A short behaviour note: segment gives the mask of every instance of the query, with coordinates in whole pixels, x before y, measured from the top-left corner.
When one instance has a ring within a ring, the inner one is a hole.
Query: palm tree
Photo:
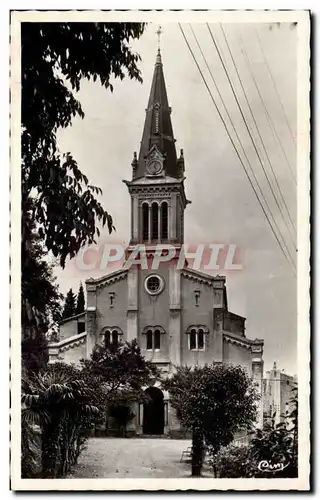
[[[91,390],[80,377],[80,371],[73,367],[62,363],[47,366],[46,372],[23,377],[22,384],[22,452],[24,473],[33,472],[35,425],[39,426],[41,433],[41,475],[46,478],[61,477],[67,473],[71,465],[75,463],[81,450],[81,444],[90,426],[93,415],[98,414],[98,409],[90,403],[92,396]]]

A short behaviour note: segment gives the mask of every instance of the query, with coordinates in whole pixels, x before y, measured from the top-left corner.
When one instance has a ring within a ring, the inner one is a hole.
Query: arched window
[[[159,325],[155,325],[157,326],[148,326],[141,332],[146,335],[146,350],[153,351],[159,351],[161,348],[161,335],[165,333],[165,330]]]
[[[114,345],[118,345],[118,332],[115,330],[113,330],[112,333],[112,344]]]
[[[161,335],[159,330],[155,330],[154,333],[154,347],[155,351],[156,349],[160,349],[160,335]]]
[[[163,202],[161,206],[161,239],[165,240],[168,239],[168,206],[167,202]]]
[[[153,332],[150,330],[148,330],[146,334],[146,349],[149,350],[153,350]]]
[[[186,331],[186,332],[189,336],[189,349],[192,350],[196,351],[200,350],[201,351],[205,350],[205,344],[206,346],[205,338],[205,334],[209,334],[209,330],[206,326],[200,325],[191,325]]]
[[[190,350],[192,350],[196,349],[197,340],[196,337],[196,330],[194,329],[192,329],[190,333]]]
[[[198,332],[198,349],[203,349],[204,347],[204,333],[203,329],[199,329]]]
[[[155,201],[153,204],[152,202],[152,240],[157,240],[158,238],[158,205]]]
[[[148,241],[149,229],[149,207],[147,203],[143,203],[142,208],[142,221],[143,237],[143,241]]]
[[[109,330],[106,330],[104,334],[104,342],[105,346],[109,346],[110,344],[111,339],[111,335]]]
[[[118,346],[118,345],[123,334],[122,330],[118,327],[117,326],[113,326],[111,327],[104,327],[101,332],[101,336],[105,347],[107,347],[111,345]]]

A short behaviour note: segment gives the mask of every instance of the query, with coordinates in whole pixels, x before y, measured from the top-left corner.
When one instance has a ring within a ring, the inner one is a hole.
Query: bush
[[[245,478],[254,477],[256,471],[255,462],[252,456],[252,449],[250,445],[240,446],[229,445],[228,447],[220,449],[218,453],[209,460],[209,464],[212,468],[216,477],[221,478]]]
[[[79,370],[71,366],[60,363],[48,366],[46,371],[38,375],[31,375],[23,377],[22,394],[22,476],[26,478],[38,476],[46,478],[64,477],[69,471],[71,466],[75,464],[90,432],[95,416],[98,411],[96,407],[92,405],[92,392],[81,378]],[[40,433],[37,439],[34,432],[37,425],[40,429]],[[41,461],[40,474],[36,471]]]

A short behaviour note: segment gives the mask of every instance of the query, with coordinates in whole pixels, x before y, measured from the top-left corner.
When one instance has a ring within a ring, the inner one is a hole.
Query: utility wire
[[[276,239],[284,256],[288,262],[290,262],[286,253],[273,227],[262,203],[254,186],[243,161],[228,129],[225,121],[218,107],[210,89],[207,83],[195,56],[182,28],[181,23],[178,23],[182,34],[186,44],[194,61],[203,81],[212,101],[219,116],[224,125],[225,129],[234,149],[239,160],[244,170],[252,188],[256,196],[265,216]]]
[[[213,36],[212,32],[208,23],[207,22],[207,26],[211,37],[226,75],[238,107],[247,130],[254,148],[255,150],[263,171],[265,171],[262,161],[249,127],[245,116],[242,109],[230,77],[228,71],[224,62],[219,48]],[[290,251],[273,216],[272,217],[275,224],[280,234],[285,247],[292,261],[294,266],[295,266],[294,260],[291,255]]]
[[[275,173],[268,153],[263,139],[260,133],[260,131],[253,112],[252,107],[249,100],[245,89],[242,80],[241,76],[234,58],[227,38],[226,33],[221,23],[220,27],[224,37],[228,50],[239,80],[240,84],[250,112],[252,118],[264,151],[272,172],[279,192],[283,203],[286,209],[292,228],[296,232],[292,219],[278,182]],[[296,244],[294,240],[291,235],[290,230],[286,221],[281,207],[276,196],[266,171],[263,166],[263,170],[269,186],[278,208],[281,214],[286,225],[295,248],[296,250]]]
[[[253,176],[259,189],[260,194],[263,199],[280,234],[281,234],[279,229],[273,216],[272,211],[264,195],[258,180],[253,169],[250,161],[242,144],[241,140],[225,103],[213,74],[209,66],[206,58],[201,47],[197,37],[190,23],[189,25],[192,33],[206,65],[211,77],[217,92],[221,100],[222,104],[231,124],[233,130],[238,140],[243,153],[247,161]]]
[[[259,44],[264,60],[265,63],[268,70],[269,75],[273,83],[281,108],[283,112],[284,117],[290,133],[293,141],[296,146],[296,141],[286,113],[279,93],[277,87],[276,83],[274,78],[269,64],[264,52],[260,37],[257,30],[255,28],[255,31]]]
[[[261,93],[250,62],[245,46],[241,37],[239,37],[241,48],[246,60],[247,65],[252,78],[256,89],[262,102],[269,125],[281,149],[289,169],[291,175],[296,186],[297,185],[296,180],[294,173],[280,139],[272,119],[269,113],[267,108],[263,97]]]

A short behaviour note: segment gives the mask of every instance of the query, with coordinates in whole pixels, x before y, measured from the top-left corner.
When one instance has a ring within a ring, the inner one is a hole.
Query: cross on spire
[[[160,50],[160,37],[163,32],[162,27],[159,25],[157,30],[156,33],[158,37],[158,50]]]

